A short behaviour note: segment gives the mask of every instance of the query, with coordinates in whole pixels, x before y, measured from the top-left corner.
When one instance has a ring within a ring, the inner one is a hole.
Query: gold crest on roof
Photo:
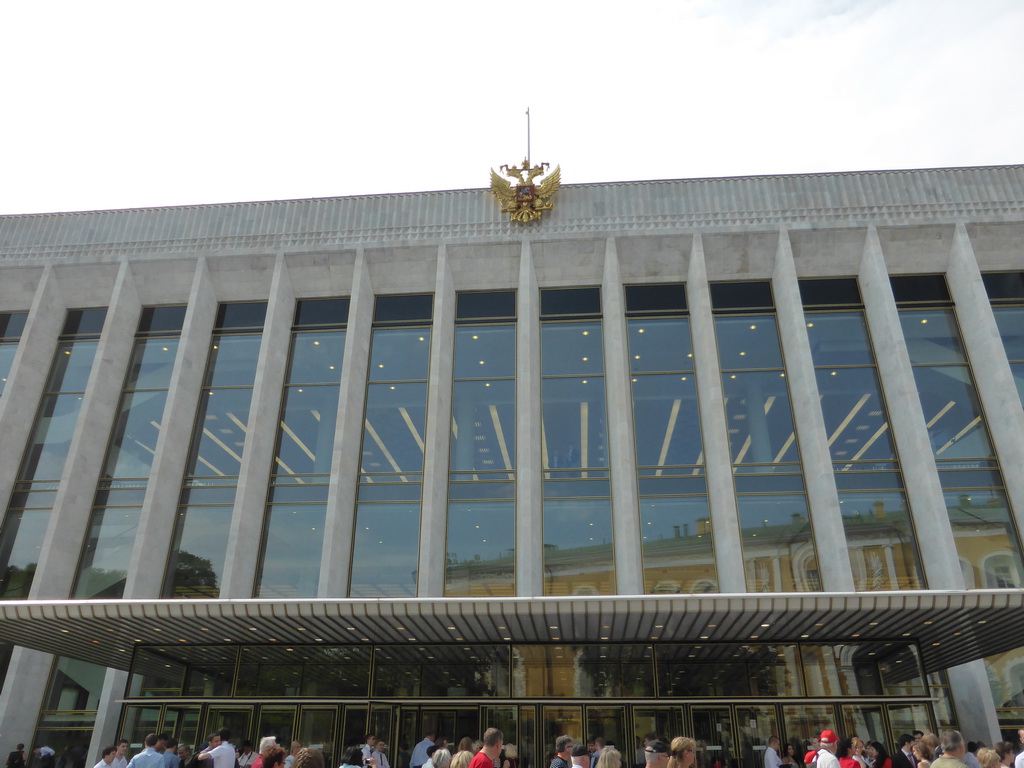
[[[503,213],[510,213],[510,220],[526,223],[540,219],[544,210],[553,210],[553,203],[551,199],[560,188],[560,165],[536,185],[533,179],[546,173],[550,164],[542,163],[531,167],[528,159],[524,159],[521,167],[504,165],[500,167],[504,174],[515,181],[514,185],[491,169],[491,191],[501,204]]]

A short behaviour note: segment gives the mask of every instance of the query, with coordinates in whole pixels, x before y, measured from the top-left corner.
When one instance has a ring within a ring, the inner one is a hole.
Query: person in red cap
[[[837,734],[833,730],[827,729],[822,731],[819,740],[820,747],[816,764],[816,768],[840,768],[840,765],[835,753],[836,753],[839,741]]]

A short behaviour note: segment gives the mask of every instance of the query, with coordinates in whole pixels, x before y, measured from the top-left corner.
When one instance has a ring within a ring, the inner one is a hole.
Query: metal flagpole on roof
[[[526,111],[527,123],[527,166],[529,166],[531,153],[530,150],[530,111],[528,106]]]

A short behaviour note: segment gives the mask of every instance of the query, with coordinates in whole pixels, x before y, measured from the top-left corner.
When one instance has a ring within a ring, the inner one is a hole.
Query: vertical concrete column
[[[827,592],[846,592],[854,590],[854,580],[848,553],[824,421],[802,305],[794,259],[787,230],[783,228],[780,234],[773,281],[777,317],[785,361],[786,379],[790,389],[797,440],[799,446],[822,587]]]
[[[20,742],[29,745],[34,735],[55,656],[19,646],[14,646],[0,699],[0,733],[3,737],[2,747],[9,752]]]
[[[358,475],[361,461],[361,445],[375,297],[364,252],[358,249],[355,262],[343,360],[336,433],[332,458],[318,594],[319,598],[334,598],[348,596]]]
[[[868,229],[859,277],[859,282],[881,382],[886,399],[890,426],[898,451],[914,524],[919,538],[926,536],[929,541],[942,542],[942,546],[921,548],[924,571],[929,589],[964,589],[964,581],[953,539],[952,529],[946,509],[912,369],[877,232],[873,226]]]
[[[204,257],[197,262],[177,354],[172,373],[158,439],[127,576],[124,598],[160,598],[182,483],[209,354],[212,331],[216,319],[217,301]]]
[[[284,256],[279,253],[275,265],[257,365],[239,477],[228,538],[228,543],[220,595],[224,598],[248,598],[253,596],[264,522],[270,473],[280,419],[281,400],[288,361],[291,331],[295,313],[295,299]]]
[[[88,755],[100,755],[105,746],[116,743],[117,732],[121,711],[121,700],[124,694],[128,679],[128,672],[121,670],[107,668],[99,700],[96,719],[94,725],[90,742]]]
[[[540,406],[540,294],[529,241],[524,239],[521,249],[519,281],[517,295],[516,408],[516,574],[516,595],[521,596],[543,595],[543,475],[541,451],[542,425]]]
[[[644,588],[639,506],[636,476],[636,460],[633,436],[633,416],[628,357],[628,344],[623,289],[615,239],[607,238],[602,291],[604,354],[605,363],[608,434],[611,464],[612,522],[617,594],[643,594]]]
[[[451,439],[456,294],[444,243],[438,249],[431,338],[431,351],[424,447],[424,469],[420,524],[420,538],[417,592],[419,597],[440,597],[444,595],[445,575],[449,452]]]
[[[959,315],[963,320],[960,325],[989,432],[1002,468],[1003,480],[1019,533],[1024,534],[1024,475],[1016,469],[1024,466],[1024,413],[1018,405],[1016,388],[1000,334],[965,225],[958,224],[955,233],[947,281]]]
[[[128,261],[121,263],[80,410],[75,426],[47,530],[43,540],[38,565],[29,596],[33,599],[60,599],[70,595],[81,554],[82,544],[87,537],[93,499],[115,421],[126,371],[132,352],[141,309],[141,304]]]
[[[9,501],[21,465],[22,457],[31,434],[41,396],[48,378],[66,314],[66,306],[52,266],[47,265],[44,269],[33,299],[25,327],[8,378],[8,383],[0,402],[0,434],[4,435],[0,443],[0,500]]]
[[[709,503],[719,589],[723,593],[742,593],[747,592],[739,528],[738,512],[729,446],[723,393],[710,295],[701,236],[696,232],[693,241],[686,286],[690,313],[698,398],[709,498]]]
[[[987,669],[984,661],[980,659],[947,670],[951,693],[957,713],[959,729],[967,738],[993,744],[1001,739],[999,723],[996,714],[996,705],[989,682]]]

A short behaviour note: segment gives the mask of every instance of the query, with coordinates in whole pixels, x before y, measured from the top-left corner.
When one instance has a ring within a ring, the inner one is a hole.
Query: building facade
[[[0,641],[0,750],[23,743],[80,749],[93,761],[105,742],[164,729],[189,743],[226,724],[240,737],[276,736],[321,746],[332,760],[370,729],[387,736],[398,768],[426,729],[456,739],[496,723],[521,750],[526,768],[542,764],[556,735],[603,736],[631,755],[646,732],[695,735],[702,765],[757,766],[770,734],[798,742],[827,727],[892,744],[901,731],[952,726],[989,743],[1024,717],[1024,408],[1024,166],[564,186],[541,222],[508,222],[486,190],[136,210],[0,217]]]

